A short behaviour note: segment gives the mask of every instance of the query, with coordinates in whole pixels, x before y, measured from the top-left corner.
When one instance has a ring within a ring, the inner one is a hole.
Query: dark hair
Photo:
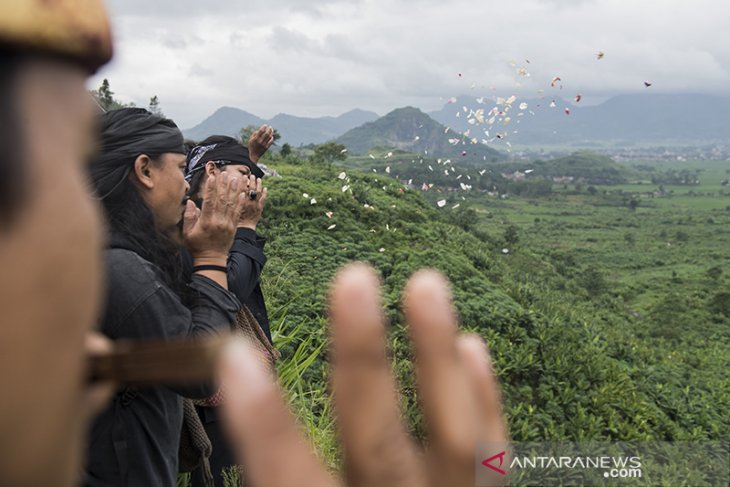
[[[0,47],[0,146],[2,150],[0,154],[0,231],[9,228],[14,220],[26,194],[26,164],[24,147],[27,143],[21,130],[17,96],[17,74],[26,57],[6,48]]]
[[[189,182],[190,188],[188,192],[188,196],[200,206],[200,202],[198,196],[197,196],[200,191],[202,185],[206,178],[205,176],[206,172],[204,167],[194,173]],[[241,143],[236,139],[229,136],[217,135],[213,135],[198,143],[193,146],[188,148],[188,154],[195,145],[208,145],[226,142],[234,141],[237,143]],[[187,147],[187,142],[186,143],[186,149]]]
[[[182,297],[184,293],[184,285],[182,273],[179,248],[171,239],[157,230],[153,213],[144,200],[138,188],[130,177],[126,177],[121,184],[110,193],[101,201],[105,212],[106,220],[112,233],[123,235],[125,239],[141,257],[157,266],[164,282]],[[155,164],[159,163],[160,154],[147,154]],[[128,163],[133,167],[134,161]]]

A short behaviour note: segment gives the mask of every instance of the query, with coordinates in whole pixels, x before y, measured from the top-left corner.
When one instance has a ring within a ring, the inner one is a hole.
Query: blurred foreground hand
[[[415,353],[418,387],[429,436],[427,451],[421,451],[408,436],[399,411],[399,400],[386,351],[386,332],[378,278],[374,270],[365,264],[355,263],[340,269],[330,289],[331,377],[340,442],[344,450],[345,484],[349,486],[397,487],[420,486],[475,486],[475,446],[480,442],[506,442],[507,434],[502,415],[500,393],[485,345],[479,337],[459,334],[448,282],[440,273],[428,270],[417,272],[405,285],[403,306]],[[228,350],[221,367],[221,379],[231,385],[224,411],[232,441],[241,452],[247,479],[254,486],[333,486],[341,484],[318,461],[296,424],[272,378],[262,367],[251,349],[240,343]]]

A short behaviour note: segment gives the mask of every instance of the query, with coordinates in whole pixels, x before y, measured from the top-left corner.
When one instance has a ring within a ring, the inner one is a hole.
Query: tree
[[[586,269],[581,277],[581,282],[590,295],[594,297],[599,295],[606,291],[608,286],[602,273],[596,268],[591,266]]]
[[[718,266],[714,266],[706,271],[707,276],[711,278],[713,281],[717,281],[723,273],[722,269]]]
[[[164,116],[163,112],[160,108],[160,103],[158,98],[155,94],[155,96],[151,97],[149,103],[148,110],[155,115]]]
[[[689,241],[689,236],[690,235],[685,232],[681,231],[677,231],[675,235],[675,239],[679,242],[684,243],[688,241]]]
[[[504,238],[504,242],[509,246],[515,245],[519,240],[519,235],[518,228],[514,225],[510,225],[505,231]]]
[[[110,88],[110,84],[107,78],[104,78],[101,85],[97,90],[91,90],[91,93],[97,101],[99,105],[105,112],[107,111],[114,110],[126,107],[130,107],[134,106],[134,103],[126,104],[118,101],[113,97],[114,93]]]
[[[631,211],[635,211],[639,205],[640,203],[640,201],[639,200],[635,198],[631,198],[628,202],[628,206]]]
[[[314,148],[314,153],[310,158],[311,161],[317,163],[331,164],[336,161],[344,161],[347,157],[347,150],[345,146],[332,141],[319,145]]]
[[[103,108],[107,111],[112,109],[112,105],[116,103],[113,97],[114,93],[111,91],[110,86],[108,79],[104,78],[100,87],[97,91],[98,99]]]
[[[730,293],[722,291],[724,292],[717,293],[710,301],[708,306],[711,312],[722,315],[726,317],[730,317]]]
[[[290,156],[292,152],[292,148],[290,144],[286,143],[284,143],[281,148],[280,153],[281,156],[284,157]]]
[[[460,208],[458,211],[454,212],[453,219],[454,224],[455,224],[467,231],[472,231],[479,221],[478,213],[472,208]]]

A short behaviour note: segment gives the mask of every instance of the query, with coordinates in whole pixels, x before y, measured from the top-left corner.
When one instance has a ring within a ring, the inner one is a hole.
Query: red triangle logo
[[[498,467],[502,467],[504,461],[504,457],[506,454],[506,450],[499,453],[488,458],[482,462],[482,466],[483,465],[489,468],[502,475],[507,475],[506,471]],[[492,461],[497,460],[495,459],[499,459],[499,466],[492,465]]]

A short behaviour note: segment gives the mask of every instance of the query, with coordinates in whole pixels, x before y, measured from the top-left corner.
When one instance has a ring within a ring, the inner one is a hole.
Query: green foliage
[[[281,156],[285,158],[291,155],[292,153],[292,149],[290,144],[286,143],[284,143],[281,148],[280,153]]]
[[[702,171],[698,169],[693,170],[687,169],[676,170],[671,168],[664,171],[652,174],[651,178],[652,184],[692,186],[700,185],[699,175]]]
[[[565,157],[544,161],[537,161],[533,164],[534,174],[544,177],[571,177],[578,181],[584,182],[593,185],[604,184],[620,184],[625,182],[631,177],[631,171],[625,167],[616,163],[609,157],[585,151],[580,151]]]
[[[504,241],[506,245],[511,246],[516,244],[519,240],[519,231],[517,226],[513,225],[509,225],[505,231],[504,236]]]
[[[310,158],[311,162],[330,165],[336,161],[344,161],[347,157],[347,150],[345,146],[331,141],[319,145],[314,148],[314,153]]]
[[[709,268],[706,273],[708,277],[714,281],[718,281],[721,276],[723,272],[722,268],[718,266],[714,266],[710,268]]]

